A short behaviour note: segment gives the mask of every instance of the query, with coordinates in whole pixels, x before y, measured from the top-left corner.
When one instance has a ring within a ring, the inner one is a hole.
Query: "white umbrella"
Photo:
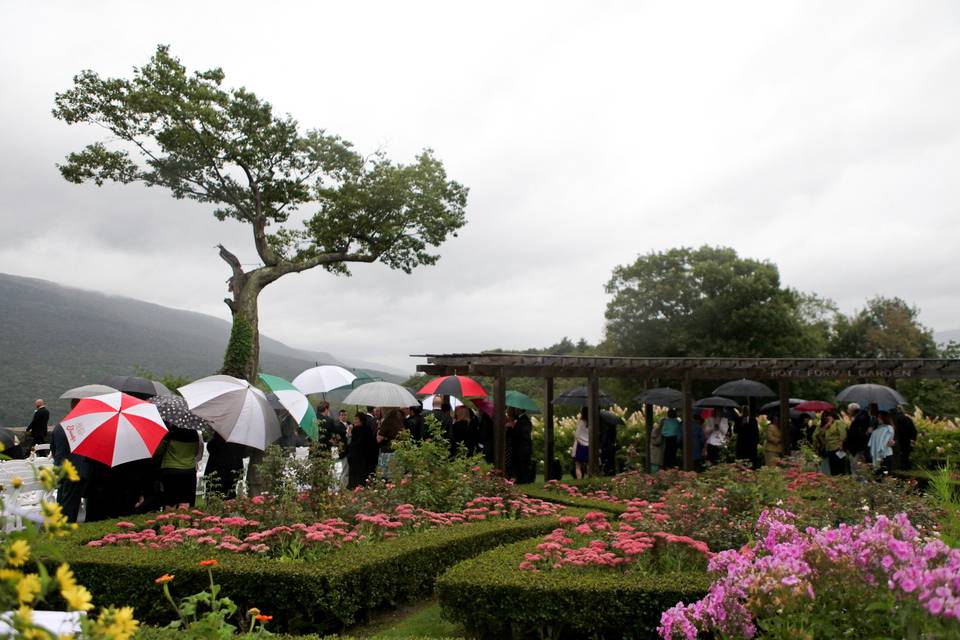
[[[70,389],[64,392],[59,399],[79,399],[112,393],[115,393],[119,390],[113,387],[101,384],[89,384]]]
[[[214,375],[196,381],[178,389],[193,413],[211,422],[214,430],[228,442],[246,445],[262,450],[281,437],[281,431],[277,417],[265,394],[245,380],[223,375]]]
[[[363,405],[381,407],[408,407],[419,406],[420,402],[412,394],[399,384],[380,381],[365,384],[352,391],[344,400],[342,404]]]
[[[351,385],[357,376],[345,368],[334,365],[323,365],[302,371],[291,383],[304,394],[325,393],[335,389]]]

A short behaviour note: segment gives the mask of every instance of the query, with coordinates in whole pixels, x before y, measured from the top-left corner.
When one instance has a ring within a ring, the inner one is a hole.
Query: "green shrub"
[[[524,541],[499,548],[458,564],[438,579],[437,590],[444,617],[464,625],[469,635],[481,638],[654,638],[661,613],[679,601],[702,597],[711,583],[706,573],[679,573],[656,575],[633,572],[624,573],[607,569],[566,570],[543,573],[520,571],[517,567],[534,548],[540,539]]]
[[[202,559],[215,558],[220,561],[213,574],[223,593],[237,603],[239,612],[254,607],[273,617],[272,630],[325,633],[338,631],[366,616],[370,611],[397,602],[417,599],[431,594],[436,577],[451,565],[496,546],[549,532],[558,525],[556,516],[521,520],[487,521],[427,531],[381,542],[344,547],[313,562],[287,562],[245,554],[188,548],[158,551],[130,546],[85,547],[83,543],[116,531],[115,523],[84,524],[76,534],[58,542],[50,554],[68,559],[77,576],[101,606],[112,604],[134,606],[138,619],[149,624],[164,624],[170,620],[169,604],[163,601],[161,588],[153,583],[156,578],[167,573],[176,576],[171,586],[180,594],[198,593],[210,585],[206,570],[197,564]]]
[[[554,490],[548,490],[536,485],[527,485],[522,489],[527,496],[563,505],[591,510],[602,511],[617,515],[624,513],[628,509],[625,504],[567,495]]]

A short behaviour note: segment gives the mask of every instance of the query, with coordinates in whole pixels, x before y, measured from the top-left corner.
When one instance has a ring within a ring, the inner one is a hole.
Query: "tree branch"
[[[235,309],[235,301],[247,277],[237,256],[228,250],[222,244],[218,244],[219,256],[231,267],[232,275],[228,280],[228,290],[233,294],[234,299],[225,298],[224,301],[233,313]]]
[[[239,160],[235,160],[236,164],[243,170],[254,198],[255,213],[252,223],[254,234],[255,246],[260,257],[266,266],[275,266],[279,261],[275,251],[270,246],[267,238],[266,229],[267,219],[262,207],[261,191],[249,167]]]

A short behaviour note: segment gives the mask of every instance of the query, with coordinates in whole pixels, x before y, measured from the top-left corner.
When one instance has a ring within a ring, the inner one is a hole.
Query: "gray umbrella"
[[[130,394],[148,396],[170,396],[174,394],[162,383],[138,376],[125,376],[116,375],[107,377],[102,383],[125,393]]]
[[[723,384],[712,391],[715,396],[746,397],[754,398],[767,397],[771,397],[777,395],[771,389],[762,383],[744,378],[739,380],[731,381]]]
[[[880,409],[889,410],[900,404],[906,404],[906,400],[896,390],[886,386],[877,384],[858,384],[847,387],[837,394],[836,399],[838,403],[857,402],[863,409],[872,403],[876,403]]]
[[[701,399],[693,403],[693,408],[735,408],[739,405],[734,401],[724,397],[713,396]]]
[[[110,386],[100,384],[89,384],[70,389],[64,392],[59,399],[81,399],[111,393],[115,393],[120,390]]]
[[[678,408],[682,406],[683,400],[683,396],[682,392],[671,388],[654,388],[645,391],[634,399],[639,404],[648,404],[673,408]]]
[[[588,406],[588,391],[586,386],[581,386],[565,391],[554,399],[554,405]],[[604,407],[609,407],[613,405],[612,400],[601,390],[599,393],[599,406]]]
[[[158,396],[148,399],[150,403],[156,405],[162,419],[167,426],[201,431],[205,428],[212,428],[212,423],[190,411],[186,401],[181,396],[170,396]]]

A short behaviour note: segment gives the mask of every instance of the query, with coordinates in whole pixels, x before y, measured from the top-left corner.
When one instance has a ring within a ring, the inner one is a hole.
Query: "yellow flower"
[[[41,514],[44,518],[44,528],[49,535],[59,536],[65,535],[72,528],[66,517],[63,513],[61,507],[58,503],[49,501],[41,501]]]
[[[139,623],[133,616],[133,609],[130,607],[123,607],[119,609],[111,607],[106,609],[102,610],[94,626],[94,630],[99,635],[109,637],[113,640],[128,640],[137,630]]]
[[[54,490],[58,484],[56,476],[51,467],[41,467],[38,473],[38,478],[46,491],[50,491]]]
[[[27,625],[32,624],[33,617],[33,610],[29,606],[21,604],[17,612],[16,616],[22,625]]]
[[[7,564],[16,567],[22,566],[30,557],[30,547],[27,541],[22,539],[17,539],[10,543],[5,550],[5,557]]]
[[[2,568],[0,571],[0,580],[4,581],[13,580],[18,580],[23,576],[22,572],[6,568]]]
[[[11,482],[14,489],[18,489],[22,486],[23,482],[23,480],[18,476],[13,477],[13,478]]]
[[[71,633],[60,633],[62,634],[58,634],[57,640],[73,640],[75,639],[75,635]]]
[[[22,630],[20,637],[24,640],[49,640],[49,635],[47,631],[43,629],[35,627],[31,627]]]
[[[80,585],[76,585],[62,590],[61,594],[66,602],[70,610],[81,611],[87,611],[93,608],[92,600],[92,596],[86,588]]]
[[[67,479],[72,482],[78,482],[80,478],[76,468],[69,459],[65,459],[62,464],[61,467],[66,476]]]
[[[69,590],[77,585],[74,575],[68,564],[64,563],[58,567],[55,574],[56,578],[59,583],[62,590]]]
[[[30,603],[34,601],[37,595],[39,595],[42,589],[38,574],[27,574],[20,579],[16,586],[18,600],[21,604]]]

